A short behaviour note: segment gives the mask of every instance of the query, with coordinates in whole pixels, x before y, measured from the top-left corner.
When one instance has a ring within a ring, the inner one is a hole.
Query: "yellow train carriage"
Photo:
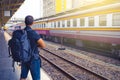
[[[82,6],[78,8],[67,11],[54,15],[47,17],[41,18],[34,24],[33,28],[37,31],[44,36],[48,38],[49,36],[52,40],[54,38],[55,41],[59,41],[60,36],[61,37],[64,38],[65,42],[67,40],[72,40],[74,44],[74,46],[88,48],[90,48],[103,51],[104,52],[112,53],[116,54],[120,56],[120,18],[120,0],[103,0],[102,2],[98,3],[91,4]],[[90,43],[94,43],[92,44]],[[95,46],[94,44],[95,43]],[[102,45],[104,46],[101,46]]]

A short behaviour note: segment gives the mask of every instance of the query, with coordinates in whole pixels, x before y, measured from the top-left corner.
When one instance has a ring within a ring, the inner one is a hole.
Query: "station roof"
[[[6,25],[6,23],[13,15],[15,13],[25,0],[0,0],[0,27],[4,25],[5,23]]]

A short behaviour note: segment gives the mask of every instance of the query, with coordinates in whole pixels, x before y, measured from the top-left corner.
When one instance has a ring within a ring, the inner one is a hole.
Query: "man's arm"
[[[45,48],[45,44],[42,38],[40,38],[37,42],[40,48]]]

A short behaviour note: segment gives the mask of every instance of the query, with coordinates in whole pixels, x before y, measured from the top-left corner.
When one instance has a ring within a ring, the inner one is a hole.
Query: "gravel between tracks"
[[[82,68],[71,63],[61,58],[57,57],[51,53],[48,53],[44,51],[41,51],[41,56],[48,58],[46,59],[48,60],[54,64],[58,66],[56,67],[58,67],[63,70],[63,71],[67,73],[73,77],[75,78],[71,80],[104,80],[104,79],[95,75],[90,72],[87,71]],[[48,68],[50,67],[45,67]],[[62,78],[61,80],[63,80]]]
[[[67,50],[72,51],[73,51],[78,54],[73,54],[78,56],[80,54],[78,53],[86,55],[95,59],[97,59],[104,62],[112,65],[119,66],[120,68],[120,61],[109,57],[98,55],[94,53],[89,52],[81,50],[80,50],[66,46],[62,46],[65,47]],[[56,46],[56,50],[58,47],[61,47],[61,45],[59,44],[47,41],[46,42],[47,44],[51,46],[52,46],[51,49],[53,47],[54,50]],[[51,45],[51,44],[52,44],[53,45]]]
[[[118,66],[119,67],[112,65],[111,65],[107,63],[105,63],[101,61],[94,59],[82,54],[82,56],[77,57],[79,56],[74,56],[70,54],[66,53],[69,52],[70,53],[71,52],[72,54],[72,51],[66,51],[68,50],[63,51],[57,50],[56,49],[55,45],[54,48],[52,43],[52,46],[48,45],[47,44],[48,49],[49,49],[53,52],[59,55],[60,56],[61,56],[75,63],[80,65],[81,66],[93,71],[96,73],[101,75],[107,77],[108,80],[119,80],[120,78],[120,67]]]
[[[41,57],[42,63],[42,68],[46,71],[49,76],[51,76],[52,80],[73,80],[69,78],[70,77],[64,76],[64,74],[60,71],[53,65],[48,62],[42,58]]]

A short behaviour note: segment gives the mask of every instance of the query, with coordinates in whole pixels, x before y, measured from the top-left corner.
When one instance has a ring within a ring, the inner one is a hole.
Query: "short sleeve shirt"
[[[36,31],[32,30],[32,28],[28,26],[26,26],[25,29],[27,32],[28,37],[30,41],[31,49],[32,47],[33,55],[34,59],[38,59],[39,57],[39,51],[37,45],[38,45],[37,42],[41,37]]]

